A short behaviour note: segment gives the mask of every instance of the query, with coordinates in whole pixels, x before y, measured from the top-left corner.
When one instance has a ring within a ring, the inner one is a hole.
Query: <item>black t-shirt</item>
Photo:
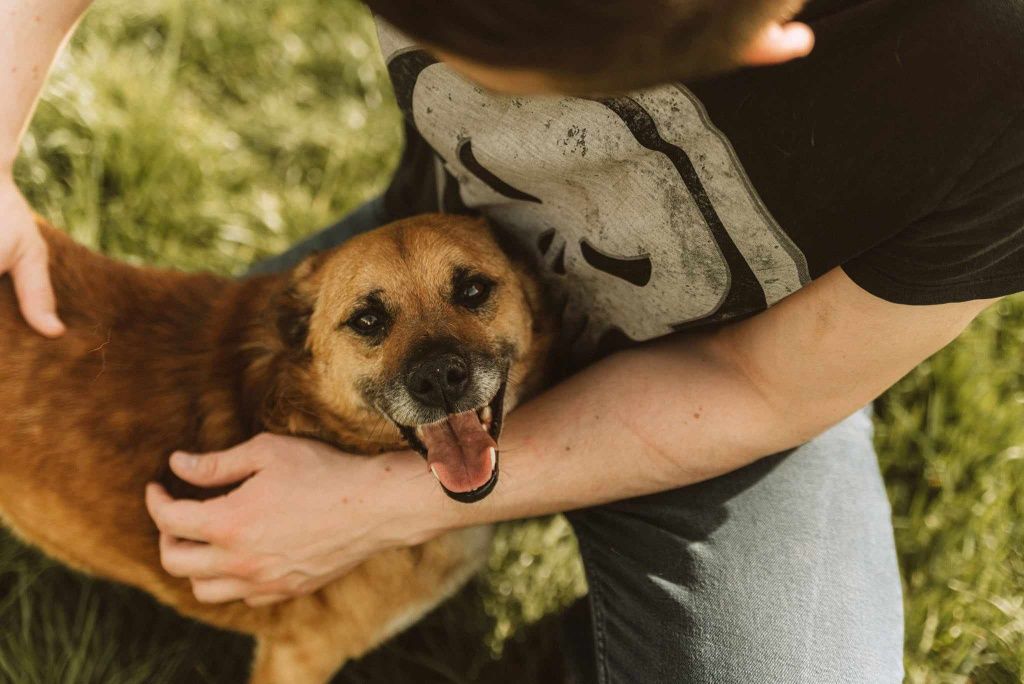
[[[584,359],[630,342],[740,318],[762,311],[827,271],[839,266],[865,290],[894,303],[931,304],[994,297],[1024,290],[1024,5],[1016,0],[816,0],[802,14],[818,36],[812,56],[777,67],[749,69],[688,85],[674,84],[610,99],[499,96],[471,85],[387,25],[380,23],[381,46],[407,123],[407,150],[385,200],[392,217],[434,210],[482,212],[533,248],[548,277],[565,293],[565,319],[577,353]]]

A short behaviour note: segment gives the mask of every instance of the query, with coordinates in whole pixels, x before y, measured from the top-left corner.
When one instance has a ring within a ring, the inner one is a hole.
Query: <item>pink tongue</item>
[[[442,485],[450,491],[457,493],[466,493],[482,487],[490,480],[493,472],[492,451],[497,445],[482,425],[474,409],[449,417],[445,421],[421,427],[420,438],[427,450],[427,461]]]

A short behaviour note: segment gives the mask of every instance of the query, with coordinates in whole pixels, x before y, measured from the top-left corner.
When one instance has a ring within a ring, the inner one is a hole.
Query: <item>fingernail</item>
[[[792,49],[806,54],[813,48],[815,36],[813,32],[808,26],[798,23],[792,23],[782,28],[784,31],[784,42]]]
[[[179,467],[188,470],[194,469],[198,462],[198,457],[195,455],[182,452],[176,452],[172,457],[176,462]]]
[[[54,334],[64,333],[65,327],[59,318],[54,314],[46,314],[43,318],[44,325]]]
[[[786,28],[776,22],[768,26],[764,35],[768,39],[772,41],[777,41],[783,39],[786,35]]]

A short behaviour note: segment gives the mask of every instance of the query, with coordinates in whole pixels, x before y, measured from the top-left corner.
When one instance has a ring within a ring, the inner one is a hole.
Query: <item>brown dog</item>
[[[526,266],[504,254],[484,221],[433,214],[402,221],[355,238],[336,250],[309,258],[291,273],[242,281],[131,267],[95,254],[43,224],[60,312],[69,332],[51,341],[30,331],[19,315],[9,278],[0,281],[0,335],[6,355],[0,381],[0,514],[20,537],[73,567],[143,589],[187,616],[224,628],[255,635],[258,645],[251,681],[261,684],[312,684],[326,681],[342,665],[418,619],[467,580],[482,562],[491,531],[479,528],[448,534],[421,546],[379,554],[315,594],[263,609],[241,604],[207,605],[196,602],[187,581],[170,577],[160,566],[156,530],[143,506],[143,487],[166,471],[167,458],[173,450],[200,452],[225,449],[263,431],[314,437],[352,452],[370,454],[403,447],[403,438],[423,454],[449,496],[468,502],[487,495],[497,479],[496,441],[504,412],[540,383],[552,336],[540,290]]]

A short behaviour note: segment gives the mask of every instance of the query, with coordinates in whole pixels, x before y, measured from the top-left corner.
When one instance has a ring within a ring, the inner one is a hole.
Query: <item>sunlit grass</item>
[[[1024,347],[1024,301],[1017,297],[994,306],[953,345],[916,370],[886,396],[880,407],[877,441],[894,507],[897,541],[905,580],[909,679],[914,682],[1020,682],[1024,673],[1024,419],[1024,376],[1021,371],[1021,351]]]
[[[132,261],[239,274],[256,258],[282,250],[297,237],[329,223],[383,188],[401,150],[401,130],[368,15],[352,0],[183,0],[98,0],[51,79],[19,161],[16,177],[35,207],[87,244]],[[1024,386],[1019,361],[1024,340],[1024,301],[1018,299],[995,306],[955,344],[902,381],[878,406],[878,443],[890,490],[907,592],[907,660],[910,682],[1019,682],[1024,674],[1024,527]],[[178,618],[135,592],[84,578],[5,538],[0,538],[0,681],[27,683],[147,684],[239,681],[247,666],[249,642]],[[345,671],[344,682],[543,682],[545,665],[557,655],[551,624],[523,630],[584,591],[577,557],[563,519],[505,527],[483,578],[425,624],[381,653]]]

